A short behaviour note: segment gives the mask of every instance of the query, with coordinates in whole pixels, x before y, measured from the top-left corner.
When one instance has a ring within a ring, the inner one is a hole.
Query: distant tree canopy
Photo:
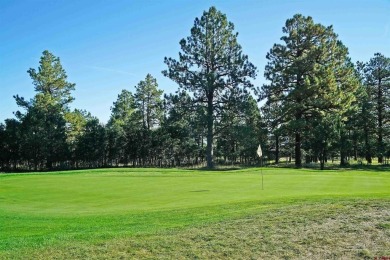
[[[225,15],[212,6],[196,19],[188,37],[180,41],[181,50],[177,59],[165,58],[167,69],[161,72],[179,85],[176,93],[164,94],[159,88],[156,78],[149,74],[136,85],[132,91],[123,89],[112,104],[110,118],[105,125],[88,112],[80,109],[70,110],[75,84],[68,81],[67,75],[58,58],[48,51],[43,52],[38,68],[28,70],[36,93],[31,100],[15,95],[15,100],[21,111],[15,112],[15,118],[6,119],[0,126],[0,170],[42,170],[117,166],[156,167],[205,166],[211,169],[216,164],[232,165],[239,164],[253,165],[258,163],[256,151],[260,142],[264,157],[270,163],[293,162],[299,167],[318,162],[323,170],[328,160],[337,160],[343,166],[351,161],[372,163],[375,156],[381,164],[390,162],[390,58],[376,52],[368,62],[351,63],[346,46],[342,44],[332,27],[315,23],[312,18],[298,14],[287,20],[282,30],[281,43],[275,44],[266,55],[268,62],[263,73],[268,82],[259,88],[254,88],[252,80],[256,77],[256,68],[249,60],[238,43],[238,33],[234,31],[234,26]],[[266,101],[260,109],[258,101],[262,99]]]

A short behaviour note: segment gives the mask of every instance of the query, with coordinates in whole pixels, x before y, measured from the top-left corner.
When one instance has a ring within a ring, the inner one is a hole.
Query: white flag
[[[259,145],[257,150],[257,154],[261,159],[262,155],[262,152],[261,145]]]

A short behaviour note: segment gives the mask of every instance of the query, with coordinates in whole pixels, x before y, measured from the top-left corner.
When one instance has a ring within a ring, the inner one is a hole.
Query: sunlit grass
[[[258,168],[230,171],[207,171],[168,169],[107,169],[29,174],[9,174],[0,176],[0,256],[13,258],[26,252],[46,252],[45,248],[61,248],[66,251],[66,246],[71,244],[82,249],[87,245],[124,241],[152,235],[165,236],[164,233],[182,229],[180,237],[191,229],[206,225],[208,230],[214,230],[214,225],[236,220],[259,216],[292,206],[297,208],[285,218],[293,220],[298,218],[299,206],[313,205],[317,208],[326,205],[341,203],[348,205],[358,205],[367,201],[381,201],[385,207],[385,212],[389,212],[390,186],[390,173],[386,171],[362,171],[340,170],[326,171],[264,168],[264,190],[261,189],[261,175]],[[386,221],[378,224],[386,227]]]

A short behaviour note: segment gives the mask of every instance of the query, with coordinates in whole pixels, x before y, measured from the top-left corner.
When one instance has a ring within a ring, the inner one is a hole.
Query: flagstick
[[[264,189],[263,184],[263,179],[262,164],[262,151],[260,143],[257,150],[257,155],[259,156],[260,162],[260,168],[262,179],[262,190]]]
[[[262,190],[264,190],[263,183],[263,178],[262,165],[262,158],[260,159],[261,161],[261,169],[262,183]]]

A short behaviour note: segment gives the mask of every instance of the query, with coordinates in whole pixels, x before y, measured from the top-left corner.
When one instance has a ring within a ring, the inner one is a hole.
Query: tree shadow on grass
[[[350,164],[343,166],[336,164],[325,164],[324,170],[350,170],[361,171],[384,172],[390,172],[390,164],[378,165],[356,164]],[[234,171],[260,167],[260,165],[238,165],[234,166],[217,166],[211,169],[206,167],[192,168],[185,168],[186,170],[197,171],[215,171],[219,172],[224,171]],[[276,165],[274,164],[269,164],[262,166],[262,167],[266,168],[273,168],[278,169],[276,168],[295,169],[307,169],[320,170],[320,164],[318,163],[303,164],[302,167],[298,168],[292,163],[287,164],[280,164]]]

